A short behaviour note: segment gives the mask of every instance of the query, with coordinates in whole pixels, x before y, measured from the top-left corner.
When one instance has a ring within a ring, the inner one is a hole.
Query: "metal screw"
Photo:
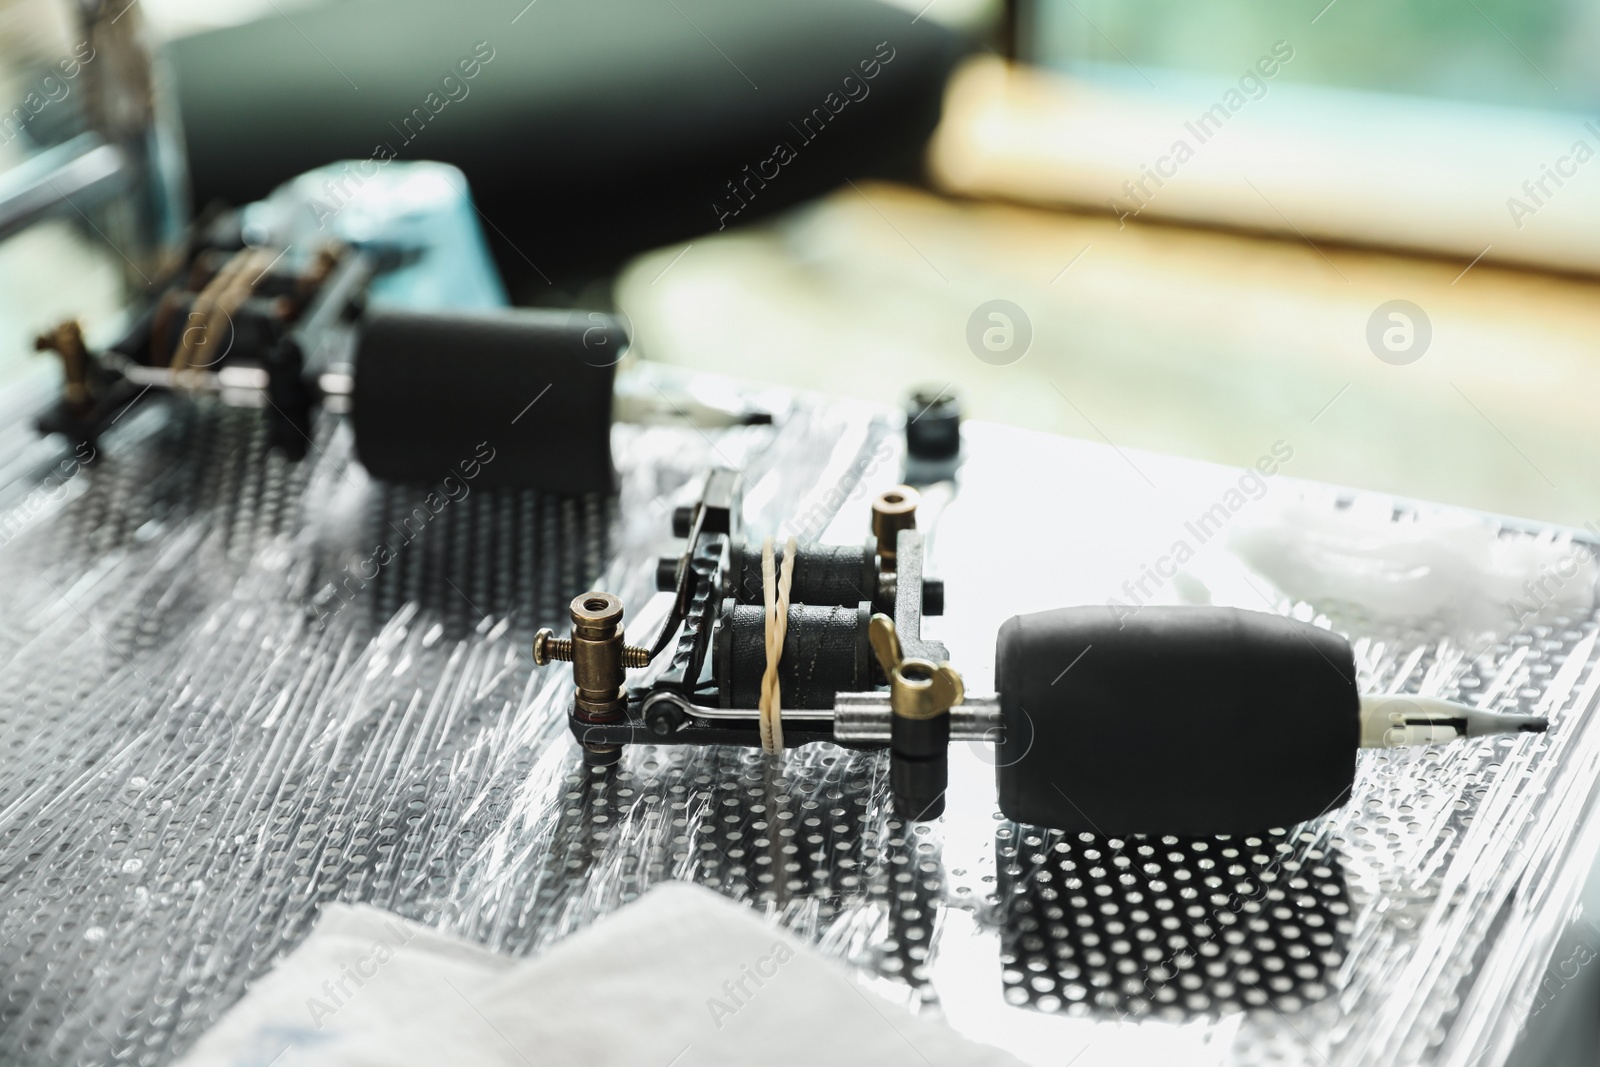
[[[881,569],[885,571],[895,571],[897,534],[900,530],[916,528],[916,511],[921,495],[911,486],[901,485],[882,492],[874,501],[872,508],[872,530],[877,540],[877,549]]]
[[[553,661],[574,662],[574,647],[571,638],[556,638],[551,628],[541,628],[535,635],[533,641],[533,657],[537,666],[544,666]],[[624,645],[622,649],[622,663],[625,668],[636,669],[648,666],[650,659],[649,650],[638,646]]]
[[[556,638],[551,628],[542,628],[534,635],[532,649],[535,664],[542,667],[553,661],[573,662],[573,647],[570,639]]]

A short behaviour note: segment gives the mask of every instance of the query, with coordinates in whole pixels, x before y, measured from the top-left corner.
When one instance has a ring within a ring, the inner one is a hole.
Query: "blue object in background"
[[[508,305],[506,290],[491,259],[464,174],[455,166],[431,161],[403,162],[376,158],[331,164],[307,172],[279,186],[266,198],[243,208],[244,235],[248,243],[287,246],[290,256],[309,257],[325,242],[337,240],[370,250],[393,249],[403,253],[402,265],[375,278],[369,290],[369,304],[423,310],[500,308]]]

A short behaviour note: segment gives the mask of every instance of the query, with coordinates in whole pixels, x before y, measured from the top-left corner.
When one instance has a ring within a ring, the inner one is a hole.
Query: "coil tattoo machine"
[[[943,645],[921,638],[921,617],[943,612],[943,585],[923,574],[922,536],[915,526],[917,492],[906,486],[881,494],[873,505],[873,537],[861,545],[774,544],[745,541],[740,528],[740,479],[733,470],[712,470],[698,504],[674,513],[674,534],[686,539],[683,554],[659,561],[657,588],[674,596],[670,614],[650,649],[624,644],[621,600],[606,592],[587,592],[572,601],[573,636],[564,640],[543,629],[534,637],[535,662],[572,661],[577,691],[570,712],[570,725],[591,763],[614,763],[627,743],[758,745],[770,751],[820,741],[890,749],[895,803],[914,818],[934,818],[943,810],[949,739],[984,739],[995,723],[995,705],[968,701]],[[624,668],[643,668],[663,654],[667,663],[646,689],[624,689]]]
[[[235,212],[195,226],[182,261],[124,336],[100,351],[90,350],[76,321],[68,321],[38,337],[34,347],[58,354],[65,374],[61,399],[37,420],[40,430],[91,444],[145,395],[218,398],[227,405],[261,409],[271,445],[297,460],[307,453],[316,408],[350,413],[358,457],[375,478],[402,482],[434,482],[474,454],[487,436],[500,461],[483,469],[480,483],[563,493],[610,492],[614,483],[610,444],[615,366],[629,340],[619,320],[598,312],[555,310],[409,311],[368,307],[368,290],[376,277],[405,266],[425,250],[393,242],[327,243],[312,251],[246,245]],[[519,418],[537,398],[543,400],[538,418]],[[560,446],[564,462],[549,463],[549,451]]]
[[[1277,614],[1209,607],[1146,607],[1130,617],[1105,606],[1073,607],[1014,617],[996,634],[996,695],[969,695],[943,644],[922,637],[922,617],[944,613],[944,585],[924,574],[924,540],[915,523],[917,492],[901,485],[876,497],[872,539],[862,546],[752,543],[740,531],[740,483],[735,471],[712,470],[698,503],[673,514],[674,534],[686,540],[682,554],[659,561],[656,586],[674,597],[669,615],[650,648],[625,644],[621,600],[598,590],[574,598],[569,639],[541,629],[532,644],[535,662],[571,661],[576,685],[568,723],[591,765],[612,765],[628,744],[759,745],[769,752],[818,741],[888,750],[895,813],[916,821],[942,815],[951,741],[993,741],[1000,810],[1018,822],[1096,834],[1224,834],[1291,826],[1348,801],[1359,748],[1438,743],[1479,735],[1543,731],[1547,721],[1412,695],[1360,695],[1351,645],[1338,634]],[[626,670],[650,667],[662,654],[669,657],[647,686],[627,688]]]

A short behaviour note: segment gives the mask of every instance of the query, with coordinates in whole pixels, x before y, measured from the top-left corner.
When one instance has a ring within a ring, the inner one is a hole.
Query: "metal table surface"
[[[564,726],[569,671],[533,669],[528,641],[537,625],[565,626],[565,602],[596,585],[622,595],[636,636],[663,617],[652,579],[674,504],[689,502],[709,464],[741,468],[751,533],[819,532],[840,542],[864,535],[871,492],[900,480],[899,434],[884,412],[863,405],[745,389],[780,415],[773,428],[616,427],[621,489],[615,500],[473,490],[428,509],[425,492],[372,483],[352,457],[348,427],[327,416],[308,460],[295,466],[266,451],[254,412],[148,400],[117,424],[90,466],[61,465],[63,449],[22,429],[32,394],[6,397],[0,446],[0,1063],[169,1064],[310,929],[324,901],[366,901],[510,953],[533,953],[667,879],[692,879],[749,904],[844,961],[871,987],[1035,1063],[1499,1063],[1506,1056],[1596,848],[1595,621],[1586,610],[1527,621],[1464,609],[1406,622],[1348,601],[1309,603],[1245,565],[1229,528],[1267,517],[1375,510],[1414,543],[1476,530],[1501,540],[1551,540],[1448,509],[1414,509],[1292,481],[1292,459],[1261,487],[1232,469],[971,423],[959,483],[928,493],[931,571],[947,581],[946,616],[928,621],[975,692],[992,687],[993,634],[1008,615],[1065,604],[1196,599],[1297,613],[1350,634],[1366,689],[1409,689],[1552,715],[1550,734],[1362,755],[1352,802],[1314,822],[1251,838],[1097,840],[1010,824],[995,813],[992,759],[984,745],[956,746],[946,816],[911,828],[888,816],[885,756],[814,745],[768,760],[757,751],[636,747],[614,774],[587,773]],[[1174,576],[1159,561],[1182,541],[1195,556]],[[1228,521],[1201,537],[1191,523],[1222,503]],[[739,387],[693,376],[678,383],[726,398]]]

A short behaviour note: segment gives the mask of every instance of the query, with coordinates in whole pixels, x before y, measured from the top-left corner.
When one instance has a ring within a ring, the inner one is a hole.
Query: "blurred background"
[[[464,171],[514,303],[610,305],[626,314],[645,358],[898,404],[911,383],[962,396],[970,415],[1091,439],[1248,466],[1280,440],[1294,447],[1290,474],[1575,525],[1600,521],[1600,490],[1588,476],[1600,456],[1587,401],[1596,394],[1600,253],[1600,8],[1570,0],[1432,0],[1404,5],[1236,0],[1197,5],[1168,0],[827,0],[818,4],[525,0],[444,5],[414,0],[117,0],[163,73],[147,156],[168,177],[134,196],[139,223],[75,209],[0,244],[0,373],[15,381],[55,372],[30,352],[32,335],[70,312],[107,335],[173,228],[168,213],[257,199],[298,172],[338,159],[445,159]],[[72,44],[52,3],[10,0],[0,4],[4,99],[23,103]],[[94,124],[95,90],[96,59],[39,112],[0,116],[0,168],[12,168]],[[480,71],[451,90],[440,80],[477,53]]]

